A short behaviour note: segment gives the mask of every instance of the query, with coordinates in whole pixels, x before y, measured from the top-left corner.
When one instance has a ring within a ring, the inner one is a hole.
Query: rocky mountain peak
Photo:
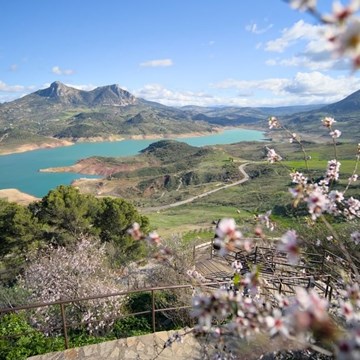
[[[91,92],[94,96],[94,104],[108,105],[121,106],[131,105],[135,103],[137,99],[133,95],[116,84],[105,86],[96,88]]]
[[[89,91],[80,90],[67,86],[59,81],[54,81],[48,88],[40,90],[35,93],[37,96],[44,97],[56,103],[60,103],[67,106],[71,105],[92,107],[101,106],[121,106],[132,105],[136,103],[136,97],[116,84],[98,87],[93,90]]]
[[[61,100],[65,100],[68,97],[72,97],[78,93],[80,91],[73,88],[67,86],[59,81],[54,81],[48,88],[41,90],[40,90],[35,93],[41,96],[53,99]]]

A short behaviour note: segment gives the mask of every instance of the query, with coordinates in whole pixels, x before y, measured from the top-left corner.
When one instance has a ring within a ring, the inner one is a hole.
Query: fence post
[[[329,290],[330,276],[329,274],[327,277],[327,279],[325,293],[325,298],[327,298],[328,292]]]
[[[326,249],[324,249],[322,260],[321,268],[321,272],[324,273],[324,267],[326,259]]]
[[[153,333],[157,332],[156,331],[155,316],[155,305],[154,290],[151,290],[152,304],[152,323]]]
[[[66,319],[65,312],[65,308],[64,303],[61,303],[60,306],[61,314],[63,325],[64,340],[65,344],[65,349],[68,349],[69,347],[68,337],[67,332]]]

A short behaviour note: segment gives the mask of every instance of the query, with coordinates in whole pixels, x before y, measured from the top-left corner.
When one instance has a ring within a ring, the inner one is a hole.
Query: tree
[[[123,199],[106,197],[100,199],[88,194],[82,194],[74,187],[61,185],[55,189],[50,191],[40,202],[32,204],[30,208],[35,217],[37,217],[42,224],[47,227],[46,236],[49,241],[54,244],[67,246],[76,242],[84,235],[95,236],[99,236],[102,242],[110,244],[108,248],[118,264],[123,264],[131,260],[139,258],[143,253],[144,248],[141,242],[134,241],[127,232],[127,229],[135,222],[139,223],[142,229],[148,230],[148,219],[144,216],[140,215],[134,206]]]
[[[74,246],[64,247],[60,246],[56,247],[50,245],[41,251],[32,254],[19,280],[18,286],[29,293],[28,302],[51,302],[63,299],[74,299],[102,294],[102,295],[122,291],[115,276],[110,269],[107,259],[105,246],[100,244],[97,240],[82,237]],[[99,333],[105,328],[111,326],[116,318],[120,313],[123,299],[119,297],[109,297],[111,298],[86,301],[76,301],[66,307],[66,316],[68,325],[76,329],[85,328],[91,333]],[[33,322],[39,327],[46,328],[49,334],[61,331],[62,320],[58,305],[39,309],[33,316]]]
[[[82,195],[79,190],[71,186],[66,186],[62,185],[51,191],[38,203],[34,203],[30,208],[35,216],[43,223],[50,225],[48,232],[48,236],[57,243],[64,244],[74,241],[82,234],[90,234],[95,235],[98,230],[93,228],[93,221],[96,215],[98,208],[98,202],[96,198],[90,195]]]
[[[138,223],[142,229],[148,229],[149,223],[147,218],[139,214],[133,205],[123,199],[107,197],[99,200],[99,210],[98,210],[94,225],[99,230],[99,234],[101,241],[112,244],[114,249],[114,257],[118,263],[126,259],[129,260],[137,259],[144,254],[145,249],[142,243],[133,239],[128,233],[127,231],[134,222]]]
[[[37,220],[29,210],[28,208],[14,203],[10,203],[0,199],[0,258],[13,265],[18,266],[23,262],[26,255],[32,247],[36,247],[41,237],[41,227]]]

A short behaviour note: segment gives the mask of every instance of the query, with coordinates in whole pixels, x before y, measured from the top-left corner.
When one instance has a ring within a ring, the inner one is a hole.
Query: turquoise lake
[[[151,140],[127,140],[116,142],[79,143],[72,146],[38,150],[23,153],[0,156],[0,189],[11,188],[16,188],[23,192],[39,197],[46,195],[48,191],[62,184],[70,184],[74,179],[87,177],[91,179],[91,176],[71,173],[42,173],[37,170],[50,167],[68,166],[72,165],[79,160],[85,158],[93,156],[126,156],[138,154],[138,152],[157,140]],[[240,129],[232,129],[216,134],[205,136],[174,139],[190,144],[194,146],[199,146],[234,143],[244,141],[260,141],[264,139],[264,134],[260,131]]]

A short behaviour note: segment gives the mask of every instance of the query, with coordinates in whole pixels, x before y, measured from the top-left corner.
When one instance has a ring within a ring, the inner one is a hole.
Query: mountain
[[[356,113],[360,112],[360,90],[358,90],[340,101],[323,107],[322,106],[321,111],[332,113],[334,116],[339,113],[342,117],[343,116],[347,114]]]
[[[139,98],[115,84],[111,85],[98,87],[90,91],[86,91],[73,88],[56,81],[51,84],[47,89],[42,89],[11,102],[0,104],[0,135],[2,140],[1,147],[8,138],[6,134],[11,130],[21,131],[23,135],[27,132],[29,139],[44,137],[54,137],[59,139],[104,138],[156,135],[165,137],[169,135],[178,134],[211,132],[220,127],[229,126],[248,126],[266,129],[268,115],[281,116],[283,122],[296,131],[324,133],[320,120],[323,116],[335,116],[340,125],[344,125],[340,130],[347,136],[352,137],[359,132],[360,100],[360,91],[354,93],[343,100],[336,103],[324,106],[319,105],[309,106],[262,108],[224,106],[212,107],[190,106],[179,108],[164,105]]]
[[[155,134],[163,136],[174,134],[198,133],[211,132],[222,126],[260,125],[265,123],[266,115],[257,109],[233,107],[206,108],[198,107],[178,108],[168,106],[138,98],[116,85],[98,87],[90,91],[79,90],[66,85],[56,80],[47,89],[42,89],[11,102],[0,104],[0,133],[5,134],[8,129],[16,129],[22,131],[28,131],[30,137],[33,135],[76,140],[80,138],[138,136],[143,136]]]
[[[258,109],[270,116],[279,116],[290,115],[302,112],[314,110],[321,108],[325,106],[324,104],[315,104],[311,105],[296,105],[292,106],[272,107],[261,107]]]
[[[50,88],[43,89],[22,98],[27,101],[36,101],[44,98],[54,102],[58,102],[71,107],[76,106],[92,107],[109,105],[120,106],[132,105],[136,102],[136,98],[128,92],[122,89],[116,84],[108,86],[99,87],[91,91],[84,91],[69,87],[58,81],[51,83]]]
[[[342,132],[341,139],[347,138],[348,139],[354,139],[358,142],[360,139],[360,90],[351,94],[342,100],[335,103],[323,106],[319,108],[286,116],[283,119],[285,124],[296,129],[300,129],[302,131],[320,134],[327,137],[328,135],[321,123],[321,118],[328,116],[335,118],[336,122],[334,127]]]
[[[203,121],[194,120],[190,115],[182,110],[147,101],[136,97],[127,91],[122,89],[117,85],[102,86],[90,91],[79,90],[65,85],[57,81],[51,84],[48,88],[40,90],[8,103],[0,104],[0,131],[13,128],[26,131],[38,135],[73,139],[93,137],[107,137],[111,135],[123,136],[128,135],[173,134],[196,132],[209,132],[213,130],[213,126]]]

